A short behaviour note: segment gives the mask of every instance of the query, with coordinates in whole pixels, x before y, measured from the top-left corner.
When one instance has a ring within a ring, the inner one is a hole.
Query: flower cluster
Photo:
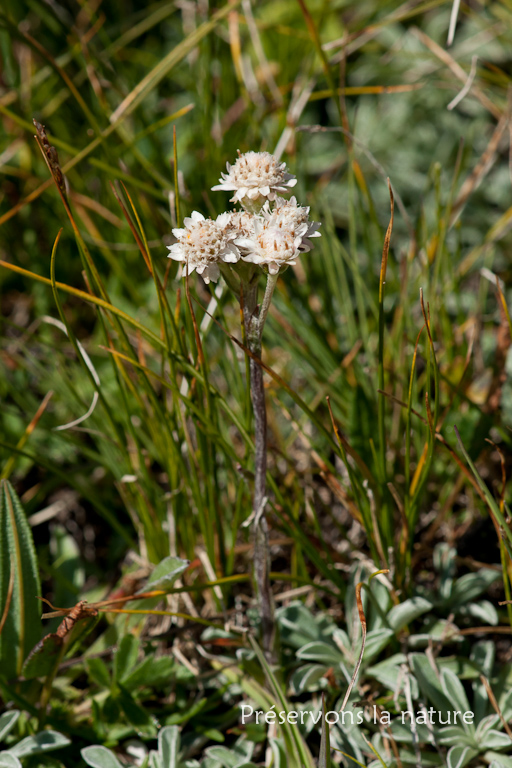
[[[309,208],[298,205],[294,196],[288,201],[277,194],[286,192],[296,184],[296,179],[286,171],[286,164],[280,162],[268,152],[248,152],[239,156],[234,165],[227,164],[227,173],[223,173],[219,184],[212,190],[227,190],[235,192],[230,202],[241,203],[242,210],[223,213],[214,220],[208,219],[196,211],[184,221],[184,227],[172,229],[177,242],[169,247],[169,257],[183,263],[185,276],[196,270],[207,283],[218,280],[223,264],[235,265],[240,261],[256,265],[274,276],[294,262],[299,255],[312,249],[311,238],[320,236],[318,223],[309,221]]]

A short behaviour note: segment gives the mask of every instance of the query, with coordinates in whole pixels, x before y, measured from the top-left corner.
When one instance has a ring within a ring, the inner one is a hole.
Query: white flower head
[[[240,251],[234,243],[236,232],[230,225],[231,214],[227,213],[221,214],[216,220],[206,219],[199,212],[195,211],[190,216],[184,219],[184,228],[176,228],[172,230],[173,234],[177,239],[176,243],[168,247],[169,257],[183,263],[183,274],[190,275],[194,270],[201,275],[206,283],[217,282],[220,274],[219,262],[236,263],[240,257]]]
[[[234,191],[235,195],[231,198],[231,202],[240,202],[247,205],[256,204],[265,200],[274,200],[277,193],[284,193],[296,184],[296,178],[287,172],[285,162],[280,163],[272,154],[266,152],[250,152],[239,155],[234,165],[227,164],[227,173],[221,173],[220,183],[211,189],[216,190]]]
[[[317,230],[320,225],[308,219],[309,209],[297,205],[295,198],[288,201],[278,198],[276,206],[272,211],[268,205],[264,206],[261,217],[254,217],[254,234],[249,237],[238,237],[233,243],[242,251],[242,260],[267,268],[270,274],[276,274],[289,265],[294,265],[299,254],[312,250],[313,245],[308,238],[321,236]]]
[[[234,238],[249,238],[254,234],[255,222],[262,217],[255,214],[250,213],[244,210],[239,211],[235,211],[224,215],[229,216],[226,226],[227,232],[233,235]]]
[[[295,196],[287,200],[277,196],[273,209],[267,202],[263,208],[261,213],[270,226],[287,229],[297,234],[301,233],[301,243],[299,247],[300,252],[307,252],[313,249],[313,243],[310,242],[310,238],[322,236],[319,231],[320,223],[309,221],[309,207],[305,207],[298,205]]]

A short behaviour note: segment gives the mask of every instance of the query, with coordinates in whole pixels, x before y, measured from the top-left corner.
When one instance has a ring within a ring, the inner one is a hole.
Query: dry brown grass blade
[[[339,711],[343,712],[347,703],[356,681],[362,661],[366,644],[367,628],[367,624],[361,597],[361,592],[364,582],[359,582],[356,586],[356,600],[359,618],[362,630],[362,644],[358,660],[341,706]],[[389,573],[389,569],[381,569],[370,575],[369,582],[374,577],[380,574]]]
[[[422,89],[425,85],[419,82],[415,84],[385,85],[357,86],[350,86],[340,87],[336,90],[337,96],[378,95],[411,92]],[[308,101],[315,101],[322,100],[331,96],[331,90],[319,90],[313,92]]]
[[[462,629],[457,629],[456,634],[464,636],[468,635],[491,634],[505,634],[512,635],[512,628],[509,626],[500,625],[498,626],[485,626],[473,627]],[[503,603],[499,603],[500,605]]]
[[[142,255],[149,272],[151,276],[153,276],[153,272],[150,260],[145,247],[125,206],[114,184],[110,182],[113,193],[121,208],[123,214],[125,218]],[[127,193],[125,185],[123,184],[123,188],[126,194]]]
[[[379,302],[383,300],[383,292],[385,283],[390,243],[393,228],[394,218],[394,196],[389,177],[387,180],[390,198],[390,220],[386,232],[383,248],[379,284]]]
[[[480,679],[485,688],[490,701],[495,711],[499,717],[502,724],[508,736],[512,739],[512,731],[510,727],[506,721],[502,713],[498,703],[489,682],[485,676],[481,674]]]

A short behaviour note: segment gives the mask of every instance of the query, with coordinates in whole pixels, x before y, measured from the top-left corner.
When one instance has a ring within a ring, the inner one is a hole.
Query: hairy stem
[[[270,558],[268,525],[265,512],[266,501],[267,435],[267,423],[263,373],[263,369],[255,359],[250,359],[250,387],[254,418],[255,440],[255,470],[253,506],[254,556],[254,573],[256,590],[261,614],[263,647],[268,660],[272,661],[274,646],[275,630],[273,596],[270,587]],[[276,280],[273,276],[269,276],[261,316],[257,305],[258,283],[244,285],[244,317],[248,346],[257,357],[261,358],[263,326]]]

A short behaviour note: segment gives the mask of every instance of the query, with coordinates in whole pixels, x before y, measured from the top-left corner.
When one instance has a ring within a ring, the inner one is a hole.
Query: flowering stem
[[[258,318],[260,342],[262,338],[263,329],[270,306],[275,287],[277,283],[278,274],[269,274],[267,276],[267,280],[264,297],[260,309]]]
[[[254,577],[260,612],[261,612],[263,648],[268,659],[272,661],[275,633],[274,610],[273,598],[270,586],[270,554],[268,525],[265,512],[266,501],[267,435],[267,423],[263,373],[263,369],[256,359],[250,358],[250,387],[254,418],[255,438],[255,471],[253,505],[254,555]],[[257,282],[244,285],[244,320],[247,337],[248,346],[257,358],[261,358],[263,327],[278,276],[269,276],[263,302],[259,313],[257,303],[258,287]]]

